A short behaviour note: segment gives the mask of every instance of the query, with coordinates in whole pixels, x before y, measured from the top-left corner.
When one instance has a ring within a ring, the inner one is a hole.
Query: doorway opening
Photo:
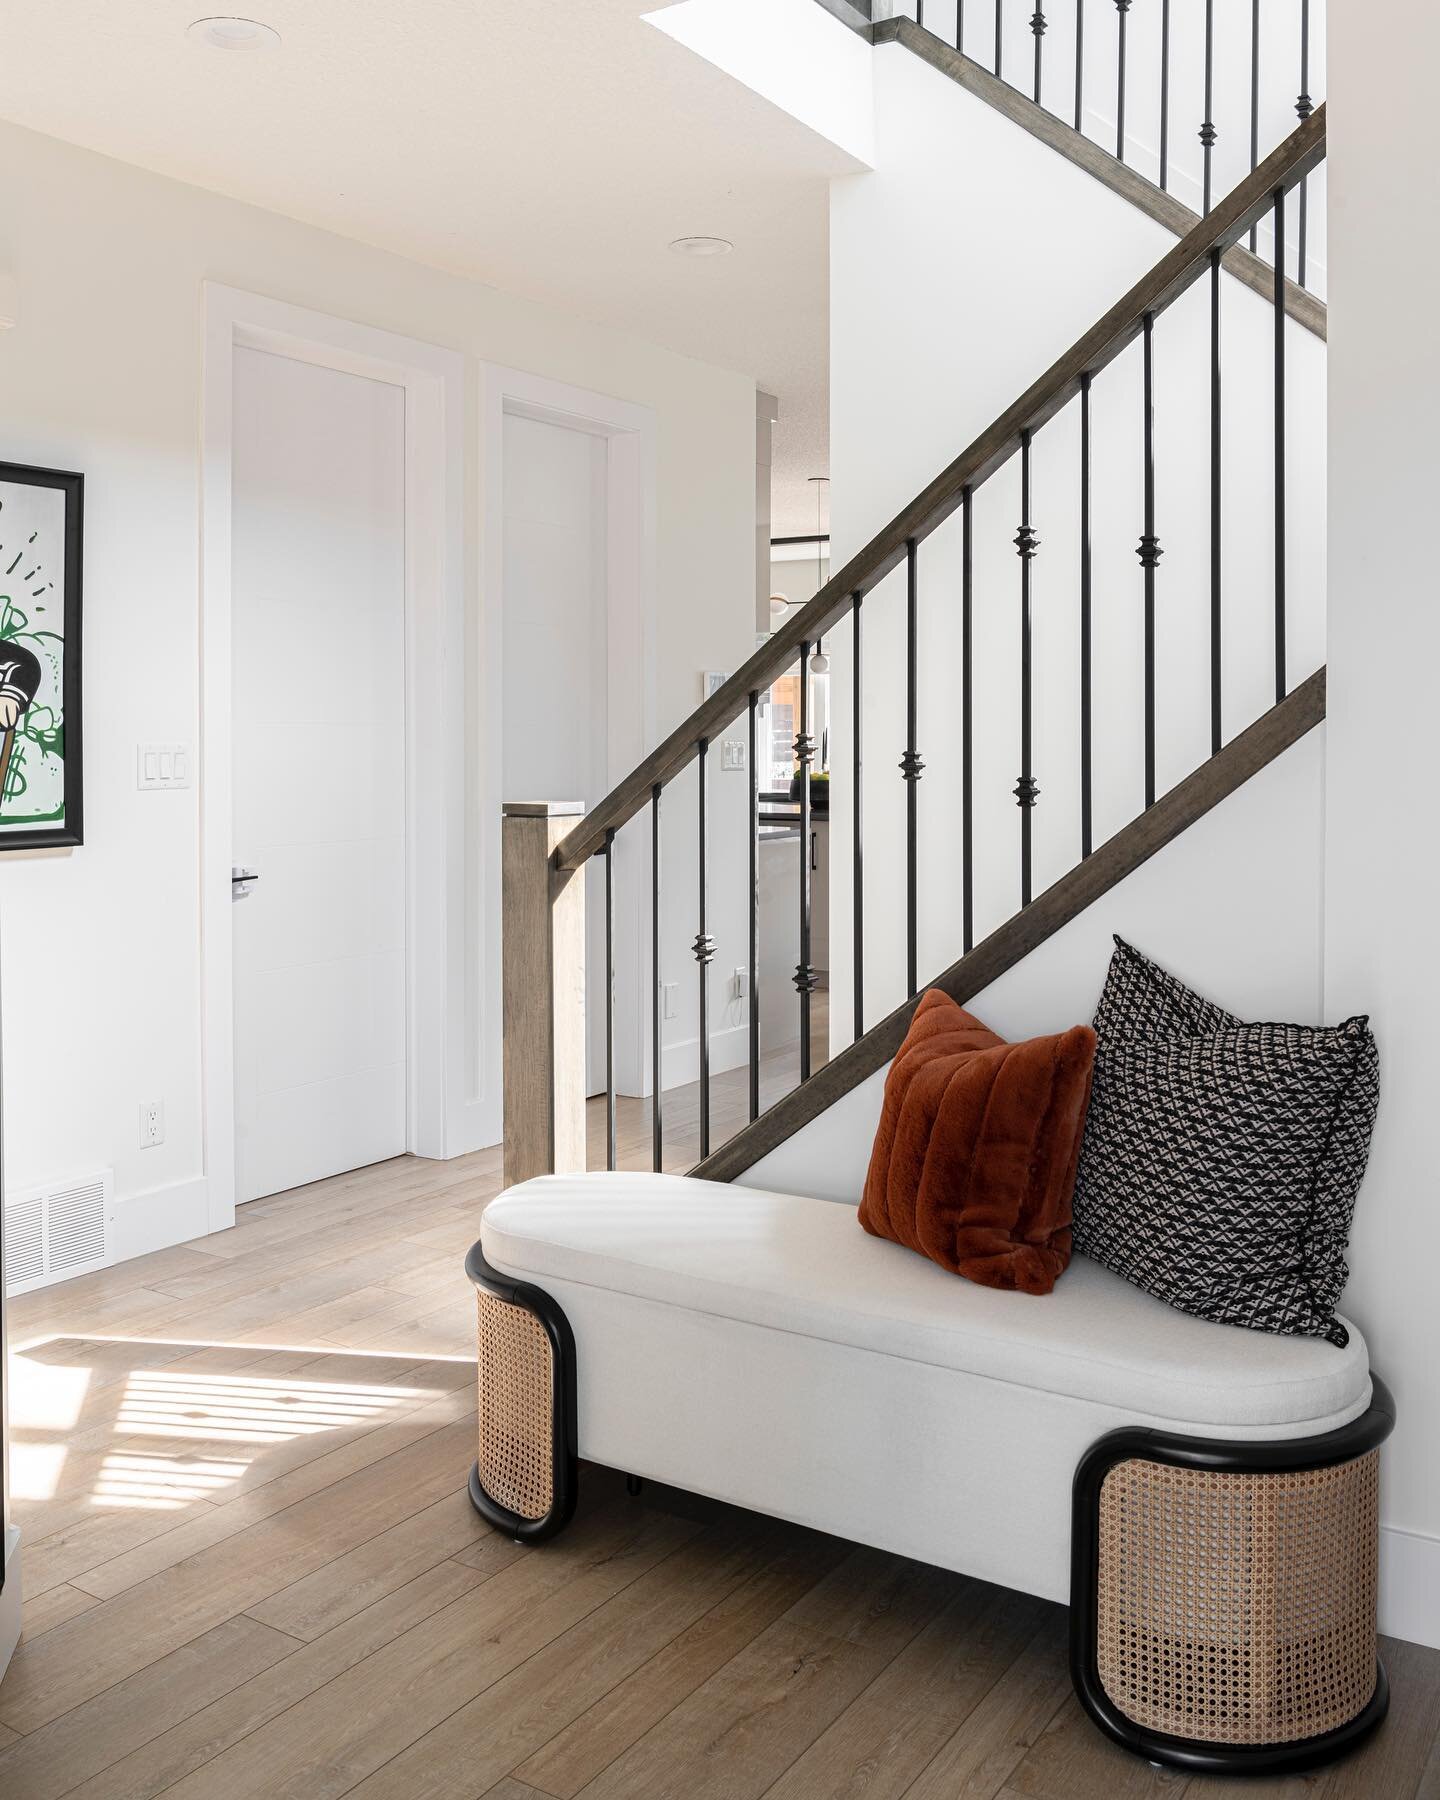
[[[440,1158],[478,1147],[487,1109],[498,1119],[500,1095],[477,1092],[463,1046],[479,1026],[480,996],[466,959],[463,363],[456,353],[221,286],[207,285],[202,473],[202,950],[206,1185],[211,1229],[232,1225],[235,1204],[406,1152]]]
[[[516,371],[485,370],[485,687],[492,732],[490,765],[499,775],[481,828],[491,875],[493,934],[488,941],[493,999],[484,1049],[498,1071],[501,1055],[498,825],[502,801],[577,800],[591,808],[642,758],[655,741],[654,550],[655,424],[651,409]],[[636,1096],[649,1092],[649,1007],[643,1004],[649,859],[648,834],[631,832],[616,840],[616,1090]],[[587,872],[587,1086],[598,1092],[605,1084],[605,988],[603,872],[598,862]]]

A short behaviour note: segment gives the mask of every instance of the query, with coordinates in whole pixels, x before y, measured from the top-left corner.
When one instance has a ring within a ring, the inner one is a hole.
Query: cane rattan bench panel
[[[1237,1745],[1290,1743],[1320,1735],[1349,1722],[1367,1705],[1376,1682],[1375,1592],[1378,1521],[1378,1451],[1333,1468],[1281,1473],[1213,1473],[1136,1459],[1120,1462],[1106,1475],[1101,1492],[1099,1529],[1098,1670],[1107,1695],[1135,1725],[1189,1740]]]
[[[542,1519],[553,1509],[555,1494],[554,1444],[555,1370],[551,1343],[540,1320],[529,1310],[478,1290],[479,1433],[478,1472],[483,1488],[493,1500],[526,1521]]]

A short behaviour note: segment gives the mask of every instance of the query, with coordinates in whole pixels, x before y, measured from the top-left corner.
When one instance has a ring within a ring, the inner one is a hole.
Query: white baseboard
[[[713,1075],[727,1072],[746,1065],[749,1057],[749,1022],[742,1022],[735,1026],[711,1032],[709,1041],[710,1051],[710,1070]],[[663,1086],[665,1090],[694,1083],[699,1080],[699,1040],[698,1036],[662,1045]]]
[[[1440,1649],[1440,1537],[1391,1526],[1381,1526],[1379,1621],[1381,1633]]]
[[[207,1185],[203,1176],[159,1187],[115,1202],[114,1261],[121,1262],[207,1234],[211,1230],[207,1201]]]

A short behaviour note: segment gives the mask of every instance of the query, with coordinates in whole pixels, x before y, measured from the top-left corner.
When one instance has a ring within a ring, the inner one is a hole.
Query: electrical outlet
[[[155,1147],[162,1143],[165,1135],[163,1101],[157,1100],[141,1104],[139,1111],[140,1124],[139,1135],[140,1148]]]
[[[742,966],[736,966],[733,971],[731,979],[731,995],[733,999],[738,1000],[745,998],[747,988],[747,970]]]
[[[721,745],[721,766],[722,772],[736,771],[741,772],[745,771],[747,746],[744,740],[723,739]]]
[[[662,996],[663,1002],[662,1015],[666,1020],[678,1017],[678,982],[662,983]]]

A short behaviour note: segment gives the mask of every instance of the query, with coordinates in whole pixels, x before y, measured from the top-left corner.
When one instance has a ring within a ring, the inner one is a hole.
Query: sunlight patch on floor
[[[39,1505],[59,1497],[74,1433],[83,1431],[89,1506],[108,1509],[177,1510],[222,1497],[274,1448],[325,1434],[366,1432],[396,1411],[441,1398],[449,1387],[216,1373],[160,1367],[132,1368],[122,1382],[92,1392],[94,1340],[51,1338],[12,1358],[12,1425],[10,1493],[19,1504]],[[349,1352],[317,1350],[313,1371],[343,1375]],[[105,1337],[105,1343],[135,1343],[139,1361],[161,1341]],[[176,1342],[196,1359],[206,1350],[233,1346]],[[267,1350],[249,1344],[242,1349],[260,1359]],[[67,1364],[66,1353],[86,1359]],[[373,1371],[375,1352],[365,1353]]]
[[[166,1373],[164,1369],[135,1372],[129,1381],[115,1417],[117,1434],[258,1444],[280,1443],[305,1435],[365,1425],[400,1404],[426,1398],[429,1390],[404,1387]]]
[[[12,1430],[65,1431],[73,1429],[80,1421],[91,1372],[88,1366],[41,1361],[38,1357],[15,1354],[11,1359],[10,1386],[10,1423]]]
[[[10,1444],[9,1480],[11,1497],[17,1501],[46,1501],[57,1494],[66,1456],[65,1446],[60,1443],[39,1443],[15,1437]]]
[[[249,1460],[225,1460],[181,1454],[173,1457],[115,1452],[107,1456],[95,1482],[91,1498],[95,1506],[151,1510],[175,1510],[198,1500],[209,1499],[239,1479],[250,1466]]]

